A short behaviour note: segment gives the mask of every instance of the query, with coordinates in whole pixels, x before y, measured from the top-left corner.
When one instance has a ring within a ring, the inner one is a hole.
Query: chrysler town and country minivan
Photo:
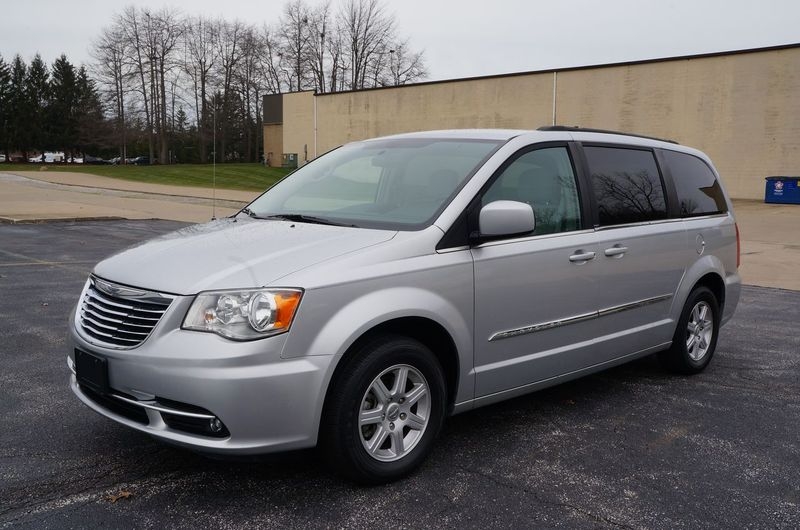
[[[668,368],[687,374],[699,372],[711,362],[721,327],[734,313],[740,294],[738,232],[729,200],[711,161],[702,152],[667,141],[618,133],[552,126],[536,131],[462,130],[406,134],[347,144],[319,157],[277,183],[236,215],[183,229],[116,254],[97,265],[85,285],[71,323],[71,388],[86,405],[108,418],[168,442],[208,453],[246,455],[320,446],[336,468],[354,480],[373,484],[395,479],[413,470],[429,452],[446,416],[549,386],[654,353]]]

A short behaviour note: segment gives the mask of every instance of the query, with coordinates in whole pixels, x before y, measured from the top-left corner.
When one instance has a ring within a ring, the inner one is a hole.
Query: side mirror
[[[486,237],[508,236],[532,232],[535,228],[535,217],[532,207],[528,204],[516,201],[498,200],[485,205],[481,209],[479,215],[479,237]]]

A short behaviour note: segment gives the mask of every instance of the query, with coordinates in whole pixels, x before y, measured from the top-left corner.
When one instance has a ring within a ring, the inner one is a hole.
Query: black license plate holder
[[[101,394],[108,394],[110,390],[108,378],[108,366],[107,359],[77,349],[74,351],[75,359],[76,378],[78,383],[92,390]]]

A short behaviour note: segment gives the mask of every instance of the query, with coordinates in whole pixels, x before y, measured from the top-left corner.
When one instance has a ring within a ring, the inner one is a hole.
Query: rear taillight
[[[740,266],[741,262],[741,251],[740,234],[737,223],[735,223],[736,237],[736,243],[737,259],[736,264],[737,262],[737,270]]]

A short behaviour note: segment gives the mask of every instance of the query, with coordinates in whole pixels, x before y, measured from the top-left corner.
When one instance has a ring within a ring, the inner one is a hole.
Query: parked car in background
[[[137,165],[150,165],[150,158],[147,156],[140,156],[134,158],[129,161],[130,164]]]
[[[33,163],[60,163],[64,162],[65,158],[64,152],[45,152],[45,153],[29,157],[28,162]]]
[[[2,163],[6,162],[6,155],[4,154],[0,154],[0,163]]]
[[[397,479],[417,467],[429,454],[446,416],[537,390],[655,353],[667,368],[683,374],[699,373],[712,361],[721,326],[732,317],[740,296],[739,237],[731,203],[709,158],[700,151],[662,140],[608,132],[551,127],[536,131],[446,131],[398,135],[344,145],[304,165],[232,217],[190,227],[131,248],[101,262],[93,269],[71,318],[70,388],[87,406],[116,421],[171,443],[216,454],[246,455],[320,445],[332,466],[354,480],[371,484]]]
[[[85,164],[96,165],[104,165],[108,164],[108,162],[102,158],[88,155],[85,155],[83,159],[83,163]]]

